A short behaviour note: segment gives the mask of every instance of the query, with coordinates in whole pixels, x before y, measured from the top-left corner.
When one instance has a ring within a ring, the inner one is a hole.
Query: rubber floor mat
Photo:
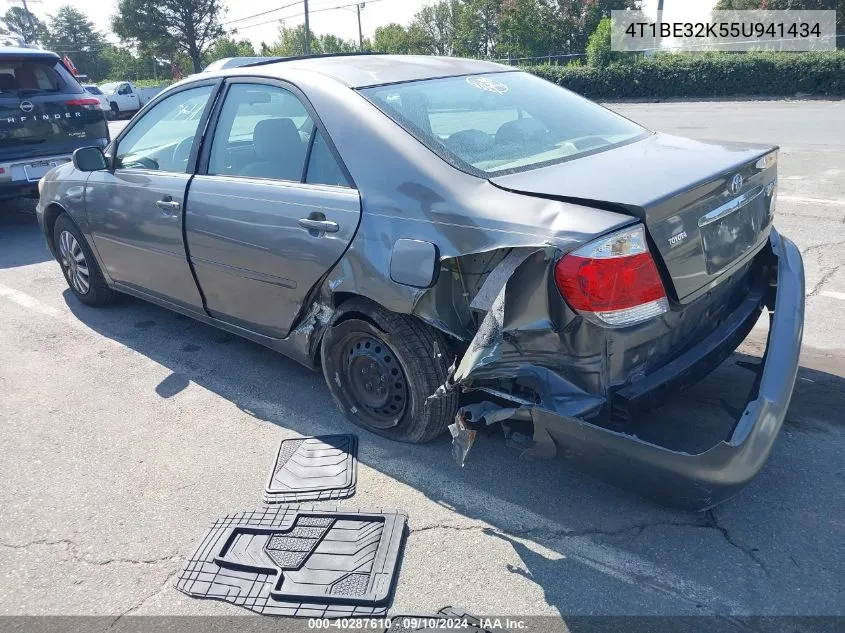
[[[177,588],[188,595],[225,601],[262,614],[303,617],[332,618],[359,616],[381,617],[386,614],[395,584],[407,519],[406,515],[395,511],[376,511],[284,506],[234,514],[215,522],[185,566],[179,577]]]
[[[467,633],[491,633],[489,629],[485,629],[479,619],[453,607],[445,607],[435,614],[423,615],[393,615],[389,617],[391,628],[384,629],[383,633],[396,633],[422,631],[459,631]]]
[[[276,459],[265,488],[264,499],[265,503],[282,503],[344,499],[354,495],[357,477],[357,436],[349,434],[283,440],[280,444]]]

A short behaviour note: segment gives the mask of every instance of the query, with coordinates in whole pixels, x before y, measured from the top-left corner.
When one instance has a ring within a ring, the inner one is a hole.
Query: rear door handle
[[[167,198],[157,201],[156,204],[163,212],[169,215],[175,215],[181,208],[181,204],[177,201]]]
[[[334,233],[338,232],[339,228],[338,224],[332,221],[324,220],[318,220],[307,218],[303,218],[298,221],[300,226],[309,230],[313,230],[321,232]]]

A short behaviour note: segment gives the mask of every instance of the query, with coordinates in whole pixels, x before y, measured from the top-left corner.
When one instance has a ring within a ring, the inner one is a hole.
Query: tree
[[[594,32],[590,35],[587,46],[587,65],[594,67],[601,67],[608,66],[613,58],[613,53],[611,49],[611,18],[603,18],[599,23]]]
[[[548,7],[543,4],[543,0],[504,0],[499,22],[499,40],[497,46],[499,54],[506,53],[510,56],[521,57],[530,57],[548,54],[556,49],[550,36],[554,31],[548,20]]]
[[[475,57],[489,57],[494,55],[499,29],[499,23],[502,7],[502,0],[466,0],[458,6],[457,26],[454,39],[454,47],[456,55]]]
[[[202,71],[202,58],[217,38],[224,34],[220,21],[223,8],[220,0],[119,0],[117,14],[111,17],[112,29],[118,37],[136,46],[142,46],[172,60],[180,50],[190,58],[195,73]]]
[[[49,25],[45,39],[46,46],[60,55],[68,55],[80,73],[87,75],[93,81],[98,81],[109,75],[110,67],[107,59],[103,55],[103,50],[106,45],[106,41],[104,37],[95,27],[92,21],[88,19],[87,15],[70,5],[65,5],[60,7],[54,15],[49,16]]]
[[[385,26],[381,26],[376,28],[373,41],[373,49],[377,52],[393,54],[408,54],[408,30],[400,24],[392,23]]]
[[[409,29],[417,29],[417,33],[423,35],[422,41],[417,42],[425,48],[424,53],[436,55],[453,55],[457,26],[462,0],[441,0],[435,4],[425,6],[416,14]]]
[[[319,49],[324,53],[347,53],[356,52],[358,49],[358,44],[352,41],[344,40],[331,34],[318,35]]]
[[[282,24],[279,28],[277,41],[272,45],[267,48],[266,53],[270,56],[288,57],[297,56],[301,56],[306,54],[306,35],[305,26],[301,25],[294,27],[287,27]],[[311,31],[310,35],[311,49],[311,54],[318,54],[323,52],[320,46],[320,41]],[[262,55],[266,52],[262,50]]]
[[[206,66],[216,60],[233,57],[248,57],[255,56],[256,54],[252,44],[248,39],[237,41],[230,37],[219,37],[211,46],[205,54],[203,58],[203,64]]]
[[[43,41],[46,35],[46,28],[43,22],[30,12],[27,11],[22,7],[15,6],[8,9],[2,19],[6,26],[8,33],[22,38],[26,43],[39,43]]]

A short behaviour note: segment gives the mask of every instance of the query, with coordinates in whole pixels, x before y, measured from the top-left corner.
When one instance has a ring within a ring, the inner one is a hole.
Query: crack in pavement
[[[79,545],[69,539],[50,540],[48,539],[40,539],[24,543],[8,543],[0,542],[0,548],[20,550],[25,550],[31,547],[40,546],[64,546],[71,557],[63,560],[77,562],[90,565],[101,566],[113,564],[121,564],[154,565],[180,557],[176,554],[172,554],[155,558],[145,559],[121,558],[99,559],[94,559],[78,553]]]
[[[756,564],[764,573],[768,578],[772,577],[770,572],[766,566],[757,554],[755,548],[748,548],[741,545],[732,538],[728,529],[718,523],[714,508],[705,512],[707,523],[706,527],[715,529],[721,533],[727,543],[742,552]]]
[[[153,591],[149,593],[134,605],[126,609],[115,617],[106,629],[106,631],[113,629],[122,618],[133,613],[142,607],[146,603],[162,593],[169,588],[171,580],[181,571],[182,566],[181,563],[177,567],[168,573],[163,583]]]

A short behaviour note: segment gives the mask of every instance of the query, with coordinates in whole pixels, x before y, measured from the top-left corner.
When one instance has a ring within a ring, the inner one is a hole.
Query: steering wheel
[[[135,156],[128,160],[120,161],[120,167],[126,169],[140,169],[159,170],[161,165],[153,158],[141,156]]]
[[[191,151],[193,142],[193,137],[188,137],[179,142],[174,149],[172,157],[173,163],[175,167],[187,168],[187,166]]]

